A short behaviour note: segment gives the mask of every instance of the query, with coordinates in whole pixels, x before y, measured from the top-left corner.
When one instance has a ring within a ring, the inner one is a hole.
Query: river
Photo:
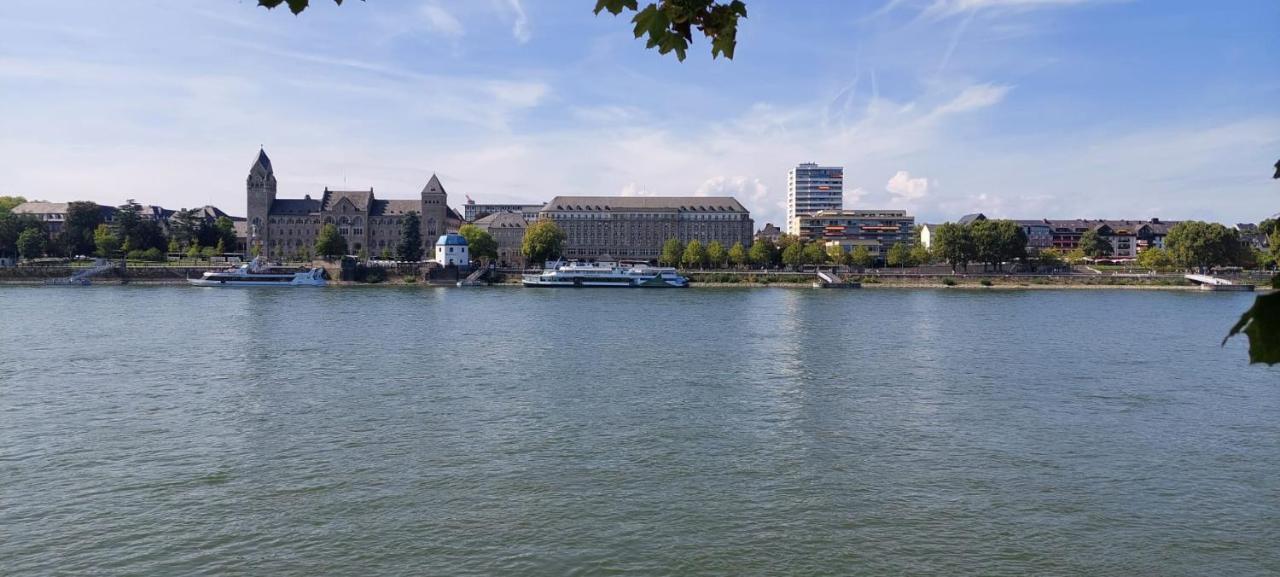
[[[844,291],[789,289],[592,290],[360,288],[250,290],[128,286],[78,288],[0,287],[0,575],[73,575],[1275,575],[1280,567],[1280,369],[1248,364],[1243,340],[1219,344],[1252,295],[1157,291],[871,289]]]

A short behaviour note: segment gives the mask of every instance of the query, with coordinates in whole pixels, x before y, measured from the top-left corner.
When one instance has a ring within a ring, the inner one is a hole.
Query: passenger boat
[[[563,264],[557,261],[549,264],[541,273],[523,275],[523,285],[527,287],[616,287],[639,288],[679,288],[688,286],[688,279],[678,274],[675,268],[661,267],[652,267],[646,264],[624,265],[612,262],[581,262],[573,261]]]
[[[322,268],[312,268],[307,271],[275,269],[268,267],[260,257],[256,257],[251,262],[235,268],[218,271],[207,271],[199,278],[191,278],[187,279],[191,285],[205,287],[228,286],[311,286],[322,287],[327,285]]]

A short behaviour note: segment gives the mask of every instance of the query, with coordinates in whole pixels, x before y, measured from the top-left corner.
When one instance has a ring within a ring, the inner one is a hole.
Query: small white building
[[[449,233],[439,237],[435,245],[435,261],[443,266],[454,265],[461,267],[469,267],[469,253],[467,241],[462,235],[455,233]]]

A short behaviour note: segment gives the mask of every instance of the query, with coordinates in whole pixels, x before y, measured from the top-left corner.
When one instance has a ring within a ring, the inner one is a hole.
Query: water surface
[[[0,574],[10,575],[886,575],[1267,575],[1280,571],[1280,369],[1246,365],[1244,342],[1218,344],[1251,295],[1122,291],[1038,291],[718,289],[659,291],[386,288],[302,290],[195,289],[182,287],[5,288],[0,288]]]

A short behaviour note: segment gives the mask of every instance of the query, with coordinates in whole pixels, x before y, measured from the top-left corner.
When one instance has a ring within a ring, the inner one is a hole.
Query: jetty
[[[1256,288],[1254,284],[1238,284],[1229,280],[1207,275],[1195,274],[1185,274],[1184,278],[1198,285],[1201,290],[1218,291],[1252,291]]]
[[[818,270],[816,273],[816,279],[812,285],[815,288],[861,288],[861,283],[843,278],[838,275],[833,271],[826,271]]]

